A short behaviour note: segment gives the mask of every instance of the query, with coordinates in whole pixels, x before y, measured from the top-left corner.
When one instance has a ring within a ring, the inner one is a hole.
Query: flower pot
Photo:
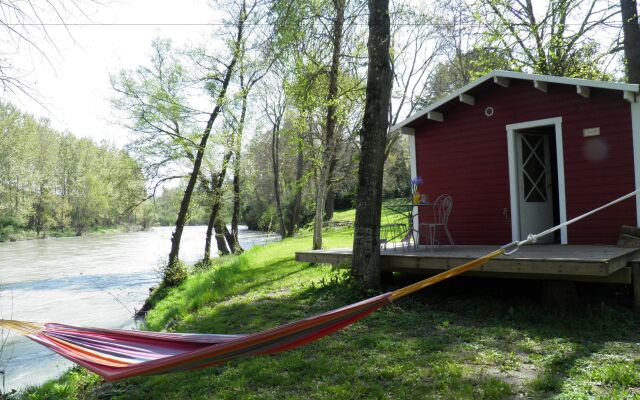
[[[417,193],[413,195],[413,204],[420,204],[421,200],[421,194]]]

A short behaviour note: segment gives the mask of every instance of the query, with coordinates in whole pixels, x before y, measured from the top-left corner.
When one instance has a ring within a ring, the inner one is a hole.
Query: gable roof
[[[635,102],[635,95],[639,93],[640,89],[638,84],[599,81],[555,76],[533,74],[511,71],[495,70],[468,84],[421,110],[417,112],[390,128],[391,133],[392,132],[407,126],[419,119],[426,116],[429,112],[433,112],[444,105],[456,99],[461,99],[467,92],[488,81],[493,81],[500,85],[505,80],[511,79],[532,81],[536,85],[551,83],[553,84],[572,85],[576,86],[579,94],[582,88],[592,88],[623,91],[625,99]]]

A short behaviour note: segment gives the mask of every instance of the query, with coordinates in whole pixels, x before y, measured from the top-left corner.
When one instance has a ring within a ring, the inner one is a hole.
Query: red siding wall
[[[449,227],[456,244],[501,244],[511,241],[510,203],[506,125],[547,118],[562,117],[567,218],[570,219],[634,189],[633,157],[630,108],[619,91],[592,89],[590,98],[584,98],[576,94],[575,86],[549,84],[548,94],[534,89],[532,81],[512,81],[509,89],[495,85],[483,93],[476,95],[475,107],[460,103],[454,109],[444,112],[444,122],[425,121],[416,126],[417,173],[424,179],[423,191],[433,200],[440,193],[450,193],[454,200],[454,208],[449,221]],[[631,199],[569,227],[568,238],[570,244],[614,244],[622,224],[636,225],[635,202]],[[600,126],[600,136],[589,138],[582,137],[582,129]],[[494,108],[493,117],[486,117],[483,112],[488,105]],[[600,160],[587,156],[594,151],[602,156]]]

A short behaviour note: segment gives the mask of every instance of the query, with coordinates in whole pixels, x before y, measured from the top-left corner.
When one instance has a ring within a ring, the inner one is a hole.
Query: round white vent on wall
[[[494,111],[493,107],[489,107],[491,106],[487,107],[486,107],[484,112],[487,117],[489,117],[493,116],[494,112]]]

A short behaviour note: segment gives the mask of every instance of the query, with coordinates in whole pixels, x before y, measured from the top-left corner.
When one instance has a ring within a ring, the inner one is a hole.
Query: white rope
[[[502,247],[505,251],[505,255],[510,255],[516,252],[522,245],[535,243],[537,239],[546,235],[552,233],[602,210],[623,201],[640,193],[640,189],[638,189],[599,207],[553,227],[537,234],[529,234],[525,240],[512,242]]]

